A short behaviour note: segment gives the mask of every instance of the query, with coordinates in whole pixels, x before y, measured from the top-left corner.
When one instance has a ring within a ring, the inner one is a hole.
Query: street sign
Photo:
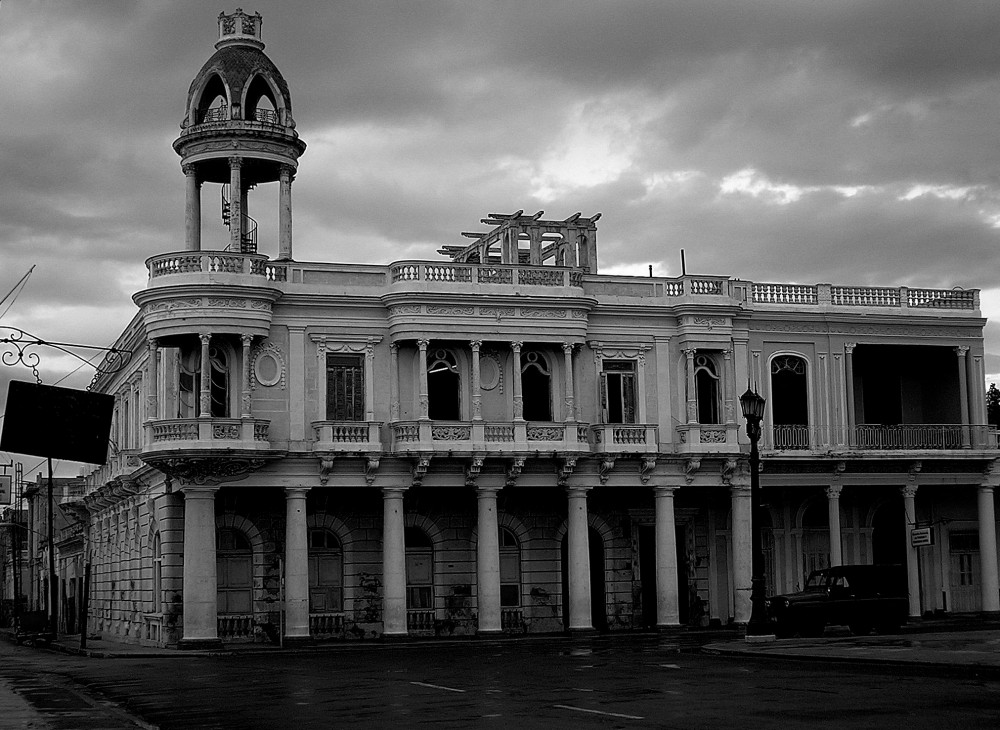
[[[933,545],[933,534],[930,527],[926,527],[922,528],[913,528],[910,533],[911,539],[911,546],[914,547],[929,546]]]
[[[0,505],[10,505],[12,502],[12,485],[13,481],[12,476],[6,475],[0,475]]]

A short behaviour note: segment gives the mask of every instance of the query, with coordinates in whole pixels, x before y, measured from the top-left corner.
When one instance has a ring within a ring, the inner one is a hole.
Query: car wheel
[[[795,627],[786,622],[780,622],[775,625],[775,636],[780,639],[789,638],[795,635]]]

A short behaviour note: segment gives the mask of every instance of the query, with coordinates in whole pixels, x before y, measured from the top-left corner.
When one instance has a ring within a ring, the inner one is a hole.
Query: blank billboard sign
[[[114,400],[111,395],[12,380],[9,384],[2,435],[0,439],[0,450],[22,454],[97,464],[106,463]]]
[[[12,502],[12,477],[8,475],[0,475],[0,505],[10,505]]]

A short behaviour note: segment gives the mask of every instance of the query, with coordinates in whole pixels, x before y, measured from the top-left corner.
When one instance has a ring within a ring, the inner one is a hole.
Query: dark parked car
[[[847,625],[854,634],[866,635],[874,628],[883,633],[890,633],[898,630],[908,617],[908,601],[905,570],[899,565],[844,565],[812,572],[803,591],[767,598],[768,617],[773,624],[777,637],[788,637],[797,634],[804,636],[821,636],[826,625]]]
[[[19,614],[14,620],[11,638],[15,643],[30,646],[48,646],[55,638],[55,633],[50,630],[47,613],[43,611],[27,611]]]

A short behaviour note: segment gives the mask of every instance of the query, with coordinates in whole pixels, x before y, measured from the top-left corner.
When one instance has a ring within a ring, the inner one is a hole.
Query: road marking
[[[454,688],[439,685],[414,681],[409,682],[414,685],[443,690],[452,692],[461,693],[465,693],[467,690]]]
[[[660,665],[662,668],[675,669],[680,669],[680,666],[676,664],[662,664]]]
[[[592,692],[596,691],[594,689],[582,688],[573,688],[572,687],[573,691],[588,692]]]
[[[553,706],[560,709],[563,709],[614,717],[626,719],[645,719],[641,716],[637,716],[621,713],[608,712],[592,709],[558,704]]]

